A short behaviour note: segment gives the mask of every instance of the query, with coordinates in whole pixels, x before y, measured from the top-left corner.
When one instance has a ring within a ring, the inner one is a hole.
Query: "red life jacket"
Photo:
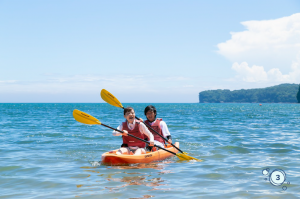
[[[152,128],[162,136],[163,136],[162,130],[160,126],[160,122],[163,120],[161,118],[157,118],[155,122],[152,123],[152,126],[148,120],[145,121],[145,123],[150,126],[152,127],[150,128]],[[165,142],[165,140],[158,135],[154,131],[149,128],[148,128],[151,133],[153,134],[154,138],[154,140],[156,140],[164,144]]]
[[[145,138],[145,135],[140,132],[139,127],[140,122],[135,121],[135,127],[131,130],[128,128],[127,121],[122,123],[123,127],[123,131],[124,130],[128,131],[128,133],[140,138],[143,139]],[[122,136],[123,142],[123,144],[127,144],[129,146],[135,146],[141,148],[145,148],[146,144],[143,142],[132,137],[128,136]]]

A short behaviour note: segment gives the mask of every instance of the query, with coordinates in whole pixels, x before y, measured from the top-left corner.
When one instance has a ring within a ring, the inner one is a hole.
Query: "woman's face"
[[[133,122],[135,119],[135,114],[134,110],[129,111],[131,112],[126,112],[124,116],[124,117],[129,123],[133,123]]]
[[[146,114],[147,119],[151,122],[153,122],[155,120],[156,114],[151,110],[149,110]]]

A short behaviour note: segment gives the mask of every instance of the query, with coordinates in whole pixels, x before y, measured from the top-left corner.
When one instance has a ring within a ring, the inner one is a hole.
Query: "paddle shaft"
[[[147,141],[133,135],[128,133],[127,135],[139,140],[146,143],[150,144],[151,143]],[[113,130],[117,131],[121,133],[125,133],[122,131],[109,126],[102,123],[100,124],[102,125]],[[177,154],[164,148],[156,145],[154,143],[154,146],[158,148],[166,151],[175,155]]]
[[[149,125],[143,121],[144,124],[150,129],[162,138],[167,142],[168,142],[168,140],[156,131]],[[184,152],[181,150],[173,144],[171,142],[170,144],[174,147],[179,151],[182,153]],[[134,117],[138,120],[140,119],[136,116]]]

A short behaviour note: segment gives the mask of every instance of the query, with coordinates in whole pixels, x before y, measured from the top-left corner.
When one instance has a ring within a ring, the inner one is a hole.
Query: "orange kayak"
[[[145,154],[137,155],[133,155],[125,154],[117,155],[116,152],[118,149],[102,154],[102,159],[101,164],[110,165],[124,165],[142,163],[148,163],[156,161],[160,161],[170,157],[174,156],[173,154],[166,151],[162,150],[161,149],[153,152],[148,152]],[[170,145],[168,145],[166,149],[175,153],[179,152],[178,151],[178,150]],[[175,145],[178,149],[179,147],[179,142],[176,142]]]

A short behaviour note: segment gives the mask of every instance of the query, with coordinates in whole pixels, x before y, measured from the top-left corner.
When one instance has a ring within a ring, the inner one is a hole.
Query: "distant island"
[[[296,103],[300,103],[300,84],[281,84],[279,85],[265,88],[251,89],[244,89],[231,91],[227,89],[221,90],[222,89],[214,90],[203,91],[199,93],[199,102],[202,103]]]

